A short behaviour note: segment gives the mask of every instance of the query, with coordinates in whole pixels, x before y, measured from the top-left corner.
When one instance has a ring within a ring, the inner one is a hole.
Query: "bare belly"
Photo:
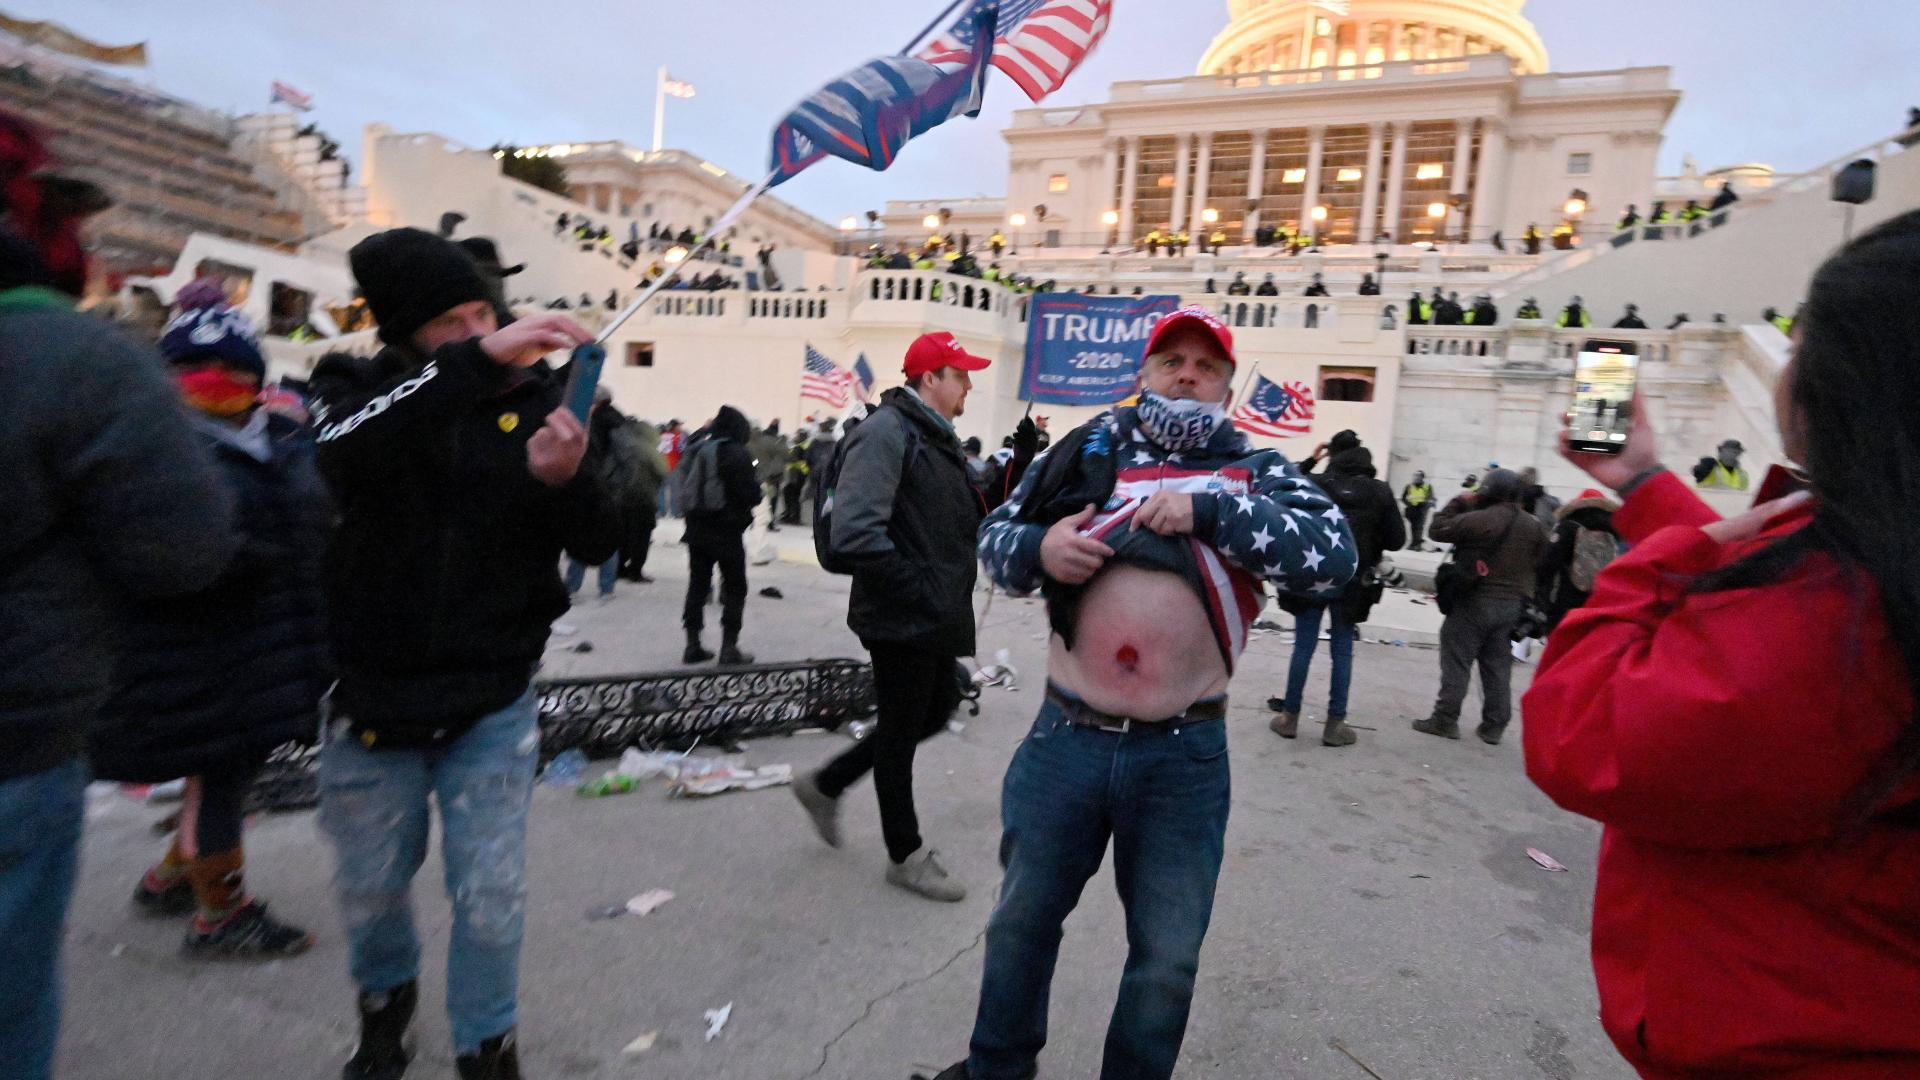
[[[1230,678],[1202,604],[1189,585],[1173,573],[1116,564],[1098,573],[1082,598],[1076,623],[1076,642],[1071,652],[1057,634],[1051,641],[1049,674],[1053,681],[1099,711],[1136,719],[1158,720],[1180,713],[1195,701],[1224,693]]]

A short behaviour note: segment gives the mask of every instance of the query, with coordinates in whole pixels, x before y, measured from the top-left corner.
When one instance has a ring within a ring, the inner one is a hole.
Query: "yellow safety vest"
[[[1415,507],[1426,504],[1431,498],[1432,489],[1430,484],[1415,485],[1411,484],[1406,489],[1404,499],[1406,506]]]
[[[1716,460],[1710,473],[1696,483],[1699,488],[1723,488],[1742,491],[1749,490],[1750,479],[1748,472],[1742,467],[1737,466],[1730,470]]]

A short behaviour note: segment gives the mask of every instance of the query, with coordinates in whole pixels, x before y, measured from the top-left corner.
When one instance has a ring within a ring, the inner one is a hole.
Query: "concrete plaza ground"
[[[1409,732],[1437,685],[1437,653],[1417,646],[1359,645],[1351,718],[1363,741],[1341,751],[1270,735],[1263,702],[1283,684],[1290,635],[1257,635],[1234,682],[1231,732],[1234,802],[1216,908],[1179,1075],[1185,1078],[1506,1080],[1630,1077],[1597,1024],[1587,937],[1598,827],[1557,810],[1524,779],[1517,734],[1498,749]],[[1010,649],[1021,688],[986,690],[981,715],[921,749],[917,791],[925,835],[973,892],[961,905],[935,905],[888,887],[870,783],[849,793],[845,849],[821,846],[784,789],[671,802],[657,781],[630,796],[590,801],[544,785],[534,796],[521,1041],[529,1077],[672,1080],[899,1080],[963,1057],[975,1005],[985,924],[997,880],[999,781],[1039,702],[1045,649],[1041,606],[997,597],[980,635],[983,656]],[[335,1076],[355,1037],[344,941],[329,886],[333,857],[309,813],[261,819],[249,832],[249,882],[283,916],[319,934],[313,953],[267,966],[203,966],[179,958],[180,924],[138,918],[126,900],[138,874],[164,845],[148,828],[164,811],[111,794],[92,801],[83,873],[69,930],[63,1078],[225,1077],[318,1080]],[[1066,928],[1041,1076],[1059,1080],[1094,1076],[1124,954],[1122,915],[1104,868]],[[622,585],[610,604],[583,603],[549,653],[550,673],[643,671],[677,664],[685,556],[664,527],[651,566],[658,584]],[[778,585],[785,599],[751,598],[744,645],[764,659],[861,655],[844,622],[846,580],[787,561],[752,569],[753,590]],[[427,953],[415,1077],[452,1077],[442,975],[448,921],[436,849],[414,887]],[[848,744],[838,734],[755,742],[749,761],[811,767]],[[677,898],[647,917],[590,922],[588,912],[659,887]],[[1311,682],[1310,724],[1324,715],[1325,650]],[[732,1002],[731,1022],[709,1043],[702,1013]],[[1572,871],[1548,874],[1527,859],[1530,845],[1552,854]],[[644,1033],[659,1032],[651,1051],[626,1057],[622,1048]]]

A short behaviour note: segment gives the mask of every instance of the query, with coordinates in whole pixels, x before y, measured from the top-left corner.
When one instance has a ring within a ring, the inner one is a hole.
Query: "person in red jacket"
[[[1603,822],[1591,939],[1603,1026],[1642,1077],[1792,1080],[1888,1080],[1920,1076],[1920,737],[1914,681],[1920,672],[1920,537],[1912,511],[1920,491],[1920,311],[1909,301],[1920,284],[1920,211],[1893,219],[1836,254],[1816,273],[1794,360],[1780,377],[1775,401],[1786,457],[1804,464],[1812,489],[1722,521],[1658,460],[1646,414],[1636,405],[1629,441],[1619,456],[1566,455],[1624,500],[1614,522],[1632,548],[1598,575],[1591,598],[1555,630],[1524,705],[1527,773],[1561,807]]]

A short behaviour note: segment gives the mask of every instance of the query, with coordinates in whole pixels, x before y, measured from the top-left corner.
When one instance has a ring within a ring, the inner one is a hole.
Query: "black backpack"
[[[813,538],[817,559],[822,569],[835,574],[851,574],[855,572],[857,561],[835,553],[831,545],[832,519],[836,492],[853,429],[862,421],[854,418],[844,425],[824,470],[814,475]],[[903,417],[907,438],[902,473],[903,483],[921,444],[917,426]]]

